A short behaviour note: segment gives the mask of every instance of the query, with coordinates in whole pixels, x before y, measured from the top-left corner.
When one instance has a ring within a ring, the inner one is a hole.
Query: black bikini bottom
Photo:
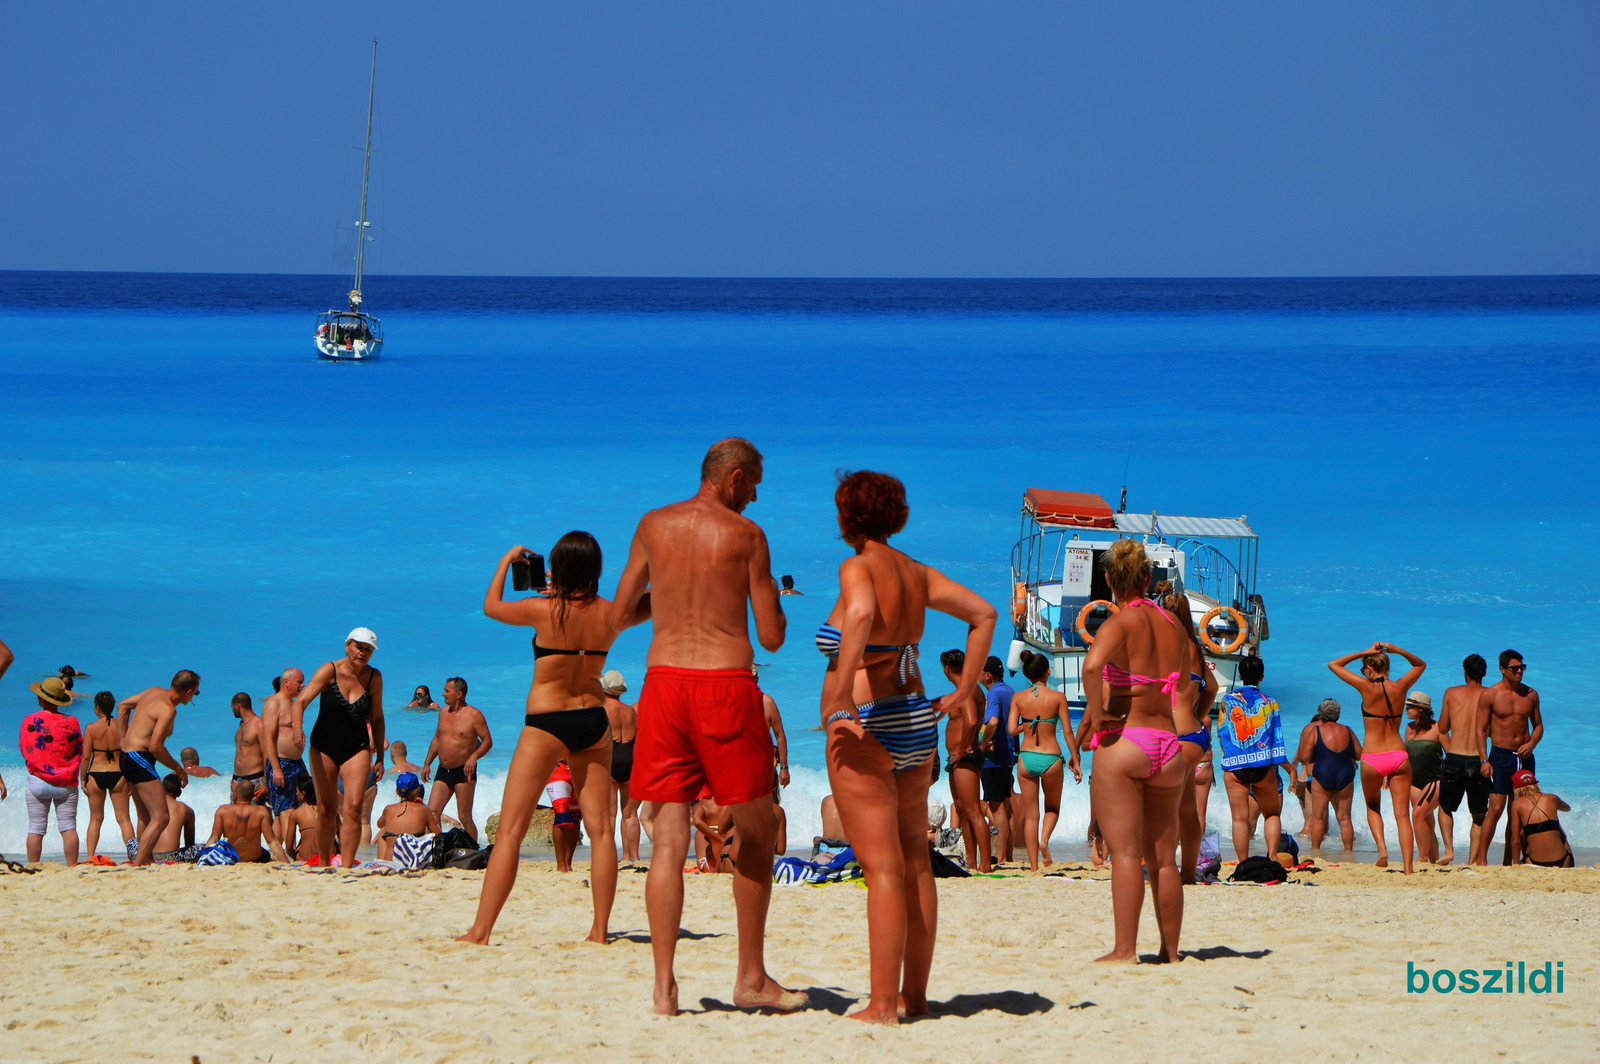
[[[588,750],[603,738],[609,730],[609,718],[603,706],[529,714],[525,715],[525,725],[545,731],[562,743],[570,753]]]
[[[119,785],[123,777],[121,771],[90,771],[89,776],[100,786],[102,790],[109,793]]]

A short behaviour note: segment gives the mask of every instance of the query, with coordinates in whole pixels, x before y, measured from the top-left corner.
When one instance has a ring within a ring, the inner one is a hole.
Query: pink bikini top
[[[1109,662],[1103,666],[1102,675],[1107,684],[1114,687],[1128,687],[1141,684],[1150,684],[1159,685],[1162,692],[1170,695],[1175,710],[1177,699],[1177,688],[1181,675],[1181,671],[1175,671],[1165,678],[1152,677],[1131,673]],[[1166,611],[1148,599],[1139,599],[1129,604],[1128,609],[1144,606],[1156,609],[1159,615],[1169,623],[1175,625],[1177,621]]]

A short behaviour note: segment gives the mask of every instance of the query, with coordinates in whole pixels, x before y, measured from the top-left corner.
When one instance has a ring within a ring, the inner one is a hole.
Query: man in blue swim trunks
[[[1016,748],[1008,731],[1011,701],[1016,691],[1004,681],[1004,665],[997,656],[989,656],[980,679],[987,690],[984,729],[984,761],[981,773],[981,797],[986,818],[997,830],[995,859],[1009,861],[1013,858],[1014,841],[1010,814],[1016,756]]]
[[[304,673],[296,668],[289,668],[282,673],[275,692],[263,702],[259,740],[266,772],[265,783],[272,816],[277,821],[280,836],[285,836],[283,817],[300,804],[301,781],[310,779],[303,757],[306,741],[303,725],[303,710],[296,711],[295,702],[304,685]]]
[[[1488,760],[1493,773],[1492,792],[1473,863],[1486,864],[1488,847],[1513,788],[1512,778],[1518,770],[1536,771],[1533,751],[1544,735],[1538,692],[1523,682],[1526,666],[1521,654],[1508,648],[1498,656],[1502,680],[1483,692],[1478,709],[1479,722],[1490,741]],[[1507,846],[1502,863],[1511,864],[1511,851]]]

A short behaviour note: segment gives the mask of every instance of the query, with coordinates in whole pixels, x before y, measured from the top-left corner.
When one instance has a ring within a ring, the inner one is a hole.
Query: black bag
[[[930,842],[930,861],[933,874],[936,878],[968,878],[971,873],[949,857],[935,849]]]
[[[434,839],[432,865],[435,869],[446,867],[455,851],[462,849],[475,851],[479,849],[477,842],[464,829],[455,828],[437,834]]]
[[[493,844],[481,850],[464,847],[458,847],[449,851],[446,856],[444,864],[439,867],[456,868],[470,870],[483,870],[487,865],[493,848]]]
[[[1275,860],[1262,855],[1254,855],[1246,858],[1238,864],[1234,871],[1229,877],[1229,881],[1260,883],[1281,883],[1287,879],[1287,871]]]

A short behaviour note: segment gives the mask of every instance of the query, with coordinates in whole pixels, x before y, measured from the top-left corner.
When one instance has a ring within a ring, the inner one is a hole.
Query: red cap
[[[1525,769],[1516,772],[1512,777],[1511,783],[1514,789],[1536,784],[1537,780],[1533,772]]]

